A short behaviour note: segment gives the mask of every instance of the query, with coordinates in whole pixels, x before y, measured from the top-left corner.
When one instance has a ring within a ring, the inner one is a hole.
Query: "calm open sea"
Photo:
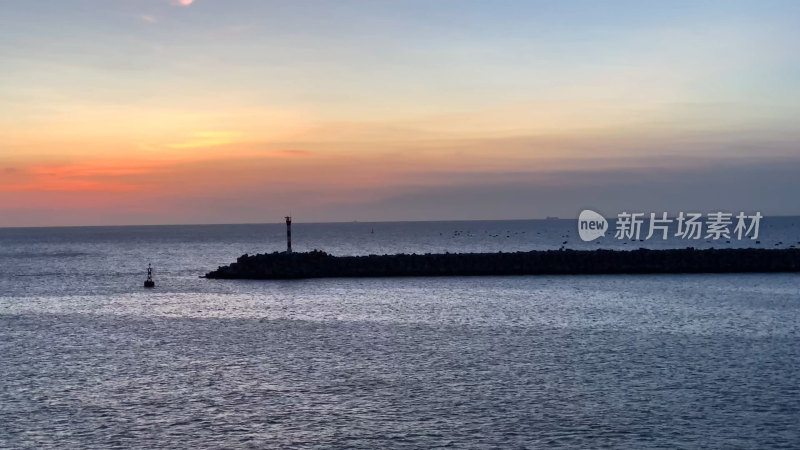
[[[284,249],[284,225],[266,225],[0,229],[0,447],[65,448],[266,448],[549,448],[800,448],[800,274],[479,277],[467,278],[330,279],[270,282],[205,280],[197,277],[244,254]],[[765,218],[759,242],[649,241],[624,244],[609,237],[590,243],[578,242],[575,221],[294,224],[295,250],[321,249],[338,254],[530,250],[549,248],[600,248],[747,246],[767,248],[800,246],[800,218]],[[142,287],[148,262],[153,264],[157,288],[146,292]]]

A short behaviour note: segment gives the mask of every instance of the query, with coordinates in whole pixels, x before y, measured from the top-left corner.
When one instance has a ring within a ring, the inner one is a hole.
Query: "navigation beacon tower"
[[[292,253],[291,236],[291,226],[292,220],[291,216],[286,216],[285,219],[286,219],[287,233],[287,250],[286,252],[290,254]]]
[[[154,288],[155,284],[152,278],[152,269],[150,264],[148,265],[147,274],[147,278],[145,282],[144,283],[144,287],[147,288]]]

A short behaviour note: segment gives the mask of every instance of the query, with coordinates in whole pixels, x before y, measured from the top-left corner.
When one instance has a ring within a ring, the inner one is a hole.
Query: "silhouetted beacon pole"
[[[292,221],[291,216],[286,216],[285,219],[286,219],[287,233],[287,253],[292,253],[291,236],[291,225]]]

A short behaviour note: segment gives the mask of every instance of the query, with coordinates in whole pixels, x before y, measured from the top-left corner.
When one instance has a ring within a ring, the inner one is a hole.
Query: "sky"
[[[613,216],[622,211],[759,211],[768,215],[800,215],[800,2],[789,0],[716,1],[474,0],[6,0],[0,3],[0,226],[30,226],[278,222],[289,213],[299,222],[342,221],[574,218],[585,207]]]

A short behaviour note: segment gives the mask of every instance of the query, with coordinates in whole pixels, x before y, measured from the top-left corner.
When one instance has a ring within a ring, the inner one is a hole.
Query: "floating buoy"
[[[153,280],[152,279],[152,269],[150,265],[148,265],[147,274],[147,278],[145,282],[144,283],[144,287],[147,288],[154,288],[155,284]]]

